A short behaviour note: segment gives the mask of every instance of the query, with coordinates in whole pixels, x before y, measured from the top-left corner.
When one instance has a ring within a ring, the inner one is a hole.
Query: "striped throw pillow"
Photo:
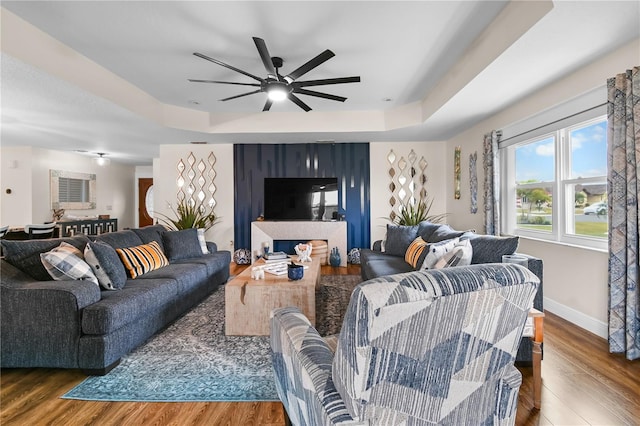
[[[424,253],[427,247],[428,243],[424,241],[421,237],[416,237],[411,243],[407,249],[405,253],[405,261],[409,264],[415,269],[421,259],[422,254]]]
[[[433,268],[438,269],[459,266],[465,266],[470,265],[473,255],[473,251],[471,243],[469,239],[465,239],[459,241],[451,251],[447,253],[437,261]]]
[[[132,279],[151,271],[167,266],[169,263],[158,243],[155,241],[147,244],[132,247],[117,249],[116,250],[126,269]]]

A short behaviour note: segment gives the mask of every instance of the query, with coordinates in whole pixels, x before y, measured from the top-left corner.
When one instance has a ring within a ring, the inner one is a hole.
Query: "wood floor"
[[[532,377],[530,368],[522,368],[523,382],[520,393],[516,425],[640,425],[640,361],[626,361],[622,355],[609,355],[606,341],[548,312],[545,321],[542,403],[541,410],[534,409],[532,398]],[[284,416],[281,404],[272,402],[222,403],[147,403],[93,402],[59,399],[61,395],[82,381],[85,377],[80,371],[53,369],[3,369],[0,375],[0,424],[4,426],[15,425],[277,425],[284,425]],[[359,274],[357,267],[341,268],[323,267],[323,274]]]

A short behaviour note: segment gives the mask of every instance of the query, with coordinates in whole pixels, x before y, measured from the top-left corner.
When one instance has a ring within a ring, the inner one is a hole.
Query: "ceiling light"
[[[95,163],[99,166],[108,166],[110,163],[110,159],[104,157],[105,153],[97,153],[99,157],[95,158],[93,158],[94,163]]]
[[[278,102],[286,99],[289,92],[291,92],[291,87],[285,83],[280,82],[276,81],[270,81],[266,89],[268,97],[271,101]]]

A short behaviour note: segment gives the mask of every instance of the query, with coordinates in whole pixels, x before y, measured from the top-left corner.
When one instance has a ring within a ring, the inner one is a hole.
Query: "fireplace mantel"
[[[256,260],[258,255],[262,253],[262,247],[266,242],[272,248],[274,240],[298,240],[302,241],[317,240],[327,240],[329,252],[332,248],[337,247],[341,256],[341,266],[347,267],[347,222],[343,221],[333,221],[329,222],[319,221],[256,221],[251,223],[251,239],[252,261]]]

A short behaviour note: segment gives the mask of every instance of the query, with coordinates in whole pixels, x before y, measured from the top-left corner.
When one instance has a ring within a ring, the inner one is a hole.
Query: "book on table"
[[[288,258],[288,254],[284,252],[280,251],[276,252],[267,253],[263,256],[265,260],[279,260],[286,259]]]

